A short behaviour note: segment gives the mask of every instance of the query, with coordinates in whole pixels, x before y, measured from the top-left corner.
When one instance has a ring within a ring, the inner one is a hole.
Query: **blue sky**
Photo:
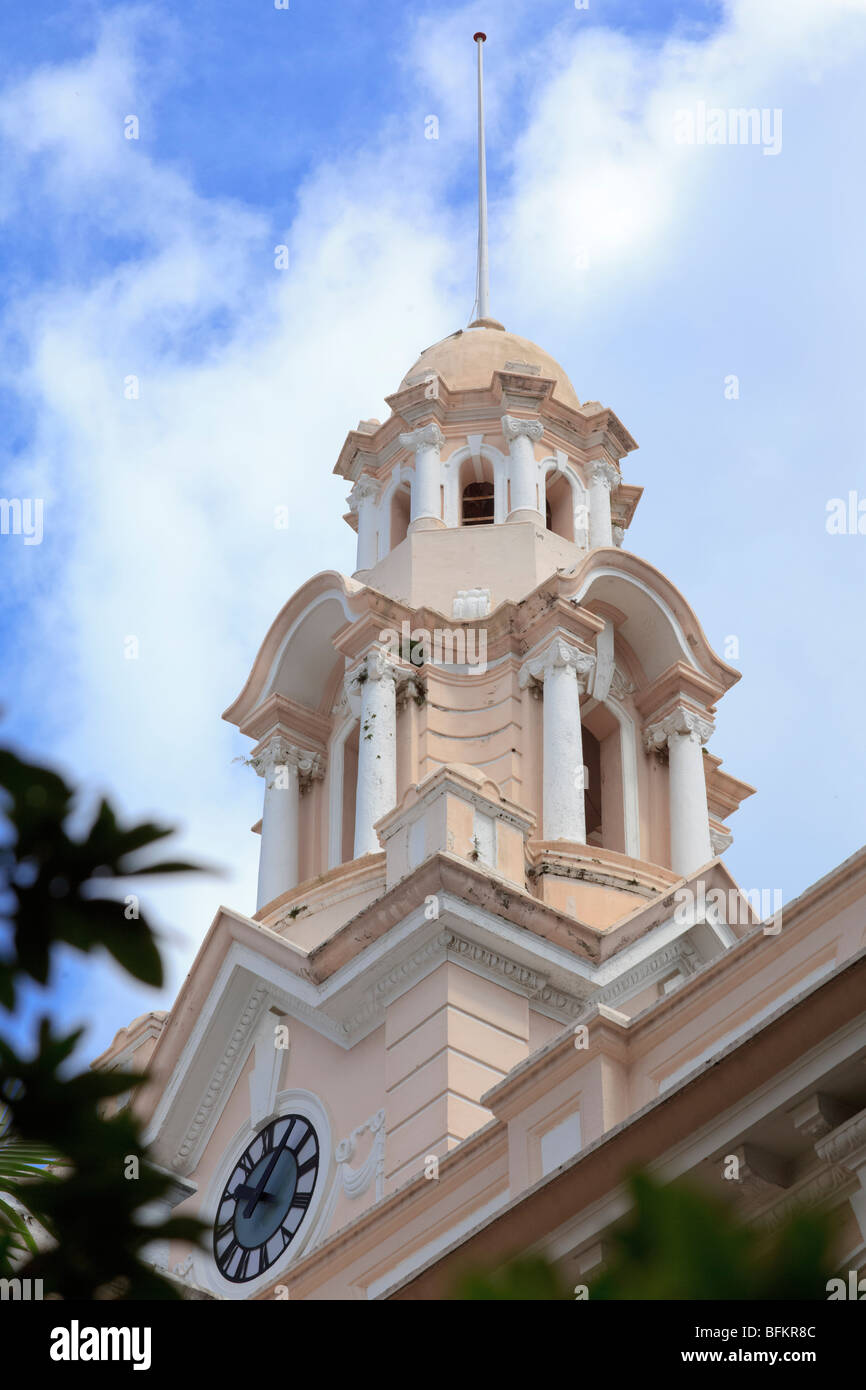
[[[567,367],[580,397],[612,405],[642,447],[625,464],[626,479],[647,489],[627,542],[679,585],[718,651],[736,637],[743,680],[721,705],[712,749],[759,793],[734,817],[729,865],[744,887],[780,887],[789,900],[862,844],[865,536],[826,533],[827,500],[866,490],[861,445],[864,190],[861,178],[866,10],[861,0],[758,0],[702,5],[517,0],[497,6],[290,0],[290,9],[189,0],[183,5],[6,5],[0,21],[4,71],[0,91],[0,383],[2,495],[45,498],[43,544],[0,536],[3,581],[1,698],[7,736],[139,815],[176,822],[186,854],[224,866],[224,874],[149,894],[170,952],[170,987],[162,997],[131,989],[106,968],[69,961],[50,998],[63,1020],[88,1021],[93,1052],[137,1012],[167,1005],[219,903],[252,907],[261,783],[235,759],[248,750],[219,716],[239,690],[270,621],[288,596],[319,568],[353,569],[353,536],[342,521],[346,487],[331,471],[346,431],[382,405],[420,349],[466,323],[474,295],[474,29],[487,29],[493,310],[511,329],[539,342]],[[681,145],[673,137],[675,113],[700,104],[781,110],[781,151],[768,157],[759,145]],[[275,506],[290,506],[290,531],[273,529]],[[289,269],[275,270],[274,246],[290,247]],[[139,118],[139,140],[123,139],[128,115]],[[429,114],[439,117],[439,140],[423,138]],[[127,636],[138,637],[139,659],[123,658]]]

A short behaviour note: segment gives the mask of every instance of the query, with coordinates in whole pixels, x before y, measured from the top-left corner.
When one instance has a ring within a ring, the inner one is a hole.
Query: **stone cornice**
[[[530,877],[536,880],[548,874],[629,892],[646,901],[656,902],[681,880],[673,871],[601,846],[567,846],[560,840],[531,839],[527,845]]]
[[[267,699],[257,706],[250,716],[239,725],[240,732],[262,745],[273,734],[282,735],[291,741],[313,748],[319,752],[325,753],[330,733],[330,719],[320,713],[276,693],[272,693]]]
[[[399,435],[415,428],[425,416],[433,415],[441,428],[447,424],[470,427],[475,421],[489,428],[492,419],[515,410],[536,410],[546,426],[571,451],[595,455],[602,451],[614,462],[638,447],[614,412],[593,401],[575,409],[554,397],[555,381],[519,369],[494,372],[488,387],[452,391],[437,373],[424,374],[403,389],[385,398],[393,414],[374,431],[354,430],[348,434],[333,472],[353,481],[364,471],[376,473],[389,463],[399,445]],[[430,379],[435,380],[435,395],[430,392]]]
[[[502,796],[496,784],[480,775],[476,779],[469,776],[469,770],[446,764],[419,783],[410,786],[397,806],[376,825],[381,840],[386,841],[403,823],[413,823],[440,794],[450,790],[480,811],[501,820],[526,834],[535,826],[535,817],[531,812]]]
[[[495,1114],[497,1119],[505,1122],[529,1103],[532,1092],[540,1087],[547,1090],[552,1083],[579,1073],[587,1061],[601,1055],[627,1061],[629,1042],[629,1020],[622,1014],[594,998],[579,1010],[567,1028],[510,1070],[506,1076],[481,1096],[481,1103]],[[578,1021],[588,1029],[588,1048],[576,1048],[574,1026]]]
[[[548,580],[514,608],[512,627],[520,642],[518,653],[528,658],[555,634],[591,652],[598,634],[604,629],[604,621],[588,610],[558,596],[555,585]]]
[[[487,635],[488,663],[509,655],[519,660],[557,630],[568,640],[591,649],[604,624],[601,618],[557,594],[558,583],[556,579],[545,581],[521,601],[505,600],[492,613],[476,619],[459,619],[430,607],[412,608],[367,586],[360,590],[357,601],[358,619],[337,632],[333,640],[334,646],[350,662],[357,661],[385,630],[400,632],[402,621],[431,632],[439,628],[457,631],[483,628]]]
[[[531,968],[504,952],[495,950],[449,928],[444,928],[414,952],[406,956],[379,978],[368,991],[364,1006],[344,1022],[346,1035],[352,1037],[357,1030],[384,1021],[386,1007],[389,1000],[415,978],[440,964],[450,960],[471,968],[476,968],[488,978],[501,980],[517,992],[563,1017],[576,1017],[583,1007],[583,998],[551,987],[547,975]]]
[[[642,487],[626,484],[620,479],[611,503],[611,512],[613,524],[618,525],[625,530],[631,525],[635,512],[644,492]]]
[[[304,959],[303,977],[319,986],[367,947],[384,937],[416,908],[422,908],[430,896],[448,893],[472,909],[481,909],[562,950],[593,971],[629,947],[636,947],[655,930],[672,919],[675,907],[673,889],[664,897],[637,901],[635,909],[615,925],[601,932],[492,874],[489,869],[479,869],[458,856],[443,851],[433,855],[338,930]],[[700,876],[707,886],[735,887],[734,881],[723,865],[715,864]],[[648,956],[655,953],[649,942],[643,948]],[[596,989],[587,973],[587,989]],[[697,882],[696,876],[678,883]]]
[[[322,983],[369,945],[385,936],[416,907],[423,907],[428,897],[448,893],[463,900],[471,907],[478,907],[497,915],[505,914],[512,924],[526,928],[534,935],[549,941],[590,964],[599,959],[599,935],[591,928],[545,904],[529,894],[456,856],[441,852],[432,856],[312,951],[306,961],[304,976],[317,984]]]
[[[372,433],[356,430],[350,431],[344,443],[333,472],[353,482],[364,472],[377,473],[400,448],[399,435],[406,427],[406,421],[397,413],[390,417]]]
[[[724,693],[724,688],[701,671],[682,660],[677,660],[639,693],[636,699],[636,706],[648,724],[659,721],[681,704],[691,705],[704,718],[710,718],[715,712],[714,706]]]
[[[722,760],[709,752],[705,757],[705,770],[708,805],[711,815],[716,815],[721,822],[736,811],[744,800],[755,793],[755,787],[721,770]]]
[[[694,974],[700,964],[696,949],[685,935],[665,946],[637,965],[625,971],[609,984],[603,987],[593,996],[592,1005],[584,1005],[584,1011],[579,1016],[579,1020],[583,1021],[585,1011],[595,1005],[613,1006],[675,969],[679,970],[684,978]]]

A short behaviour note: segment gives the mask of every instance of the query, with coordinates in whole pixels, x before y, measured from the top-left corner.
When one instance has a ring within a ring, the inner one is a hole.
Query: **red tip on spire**
[[[487,37],[486,33],[480,32],[475,33],[473,37],[474,41],[486,41]]]

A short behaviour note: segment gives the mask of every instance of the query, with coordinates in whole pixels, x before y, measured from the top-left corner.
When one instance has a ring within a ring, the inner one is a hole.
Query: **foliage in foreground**
[[[771,1233],[745,1223],[724,1204],[682,1181],[664,1186],[645,1173],[637,1173],[628,1181],[633,1203],[627,1218],[611,1233],[610,1252],[603,1271],[588,1287],[589,1300],[823,1300],[833,1269],[831,1254],[833,1227],[828,1215],[811,1210],[793,1214]],[[542,1256],[518,1258],[496,1270],[467,1272],[459,1282],[453,1297],[464,1300],[573,1300],[584,1295],[565,1285],[559,1271]]]
[[[118,1280],[129,1298],[174,1298],[178,1291],[140,1258],[145,1246],[160,1239],[199,1240],[202,1224],[187,1217],[151,1222],[141,1209],[167,1195],[172,1180],[148,1165],[140,1124],[127,1108],[109,1117],[103,1113],[107,1101],[142,1084],[140,1074],[70,1070],[70,1059],[82,1035],[80,1031],[63,1036],[44,1018],[39,1022],[35,1053],[26,1055],[0,1039],[0,1101],[5,1109],[0,1136],[0,1277],[42,1278],[45,1295],[87,1300]],[[109,803],[103,799],[87,831],[74,833],[75,792],[60,776],[46,768],[24,762],[9,749],[0,749],[0,809],[3,813],[0,858],[0,920],[9,948],[0,961],[0,1004],[12,1011],[24,981],[49,986],[59,947],[70,947],[84,953],[106,949],[129,975],[146,985],[162,985],[162,964],[153,930],[141,912],[108,893],[111,880],[195,870],[194,866],[175,861],[152,862],[141,856],[173,832],[150,822],[123,829]],[[49,1234],[50,1242],[35,1242],[21,1207]]]

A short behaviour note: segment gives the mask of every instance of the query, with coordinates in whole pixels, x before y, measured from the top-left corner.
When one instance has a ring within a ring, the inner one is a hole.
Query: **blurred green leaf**
[[[141,1259],[151,1242],[177,1239],[197,1243],[204,1227],[193,1218],[171,1218],[154,1225],[141,1214],[169,1192],[172,1180],[148,1164],[140,1123],[128,1109],[107,1116],[106,1102],[143,1084],[140,1073],[68,1070],[82,1033],[56,1034],[47,1017],[39,1022],[36,1055],[24,1055],[0,1039],[0,1277],[41,1278],[47,1291],[68,1299],[91,1299],[110,1286],[129,1298],[176,1298],[178,1290]],[[110,803],[102,799],[85,833],[73,834],[69,827],[76,799],[73,790],[59,775],[0,748],[0,807],[5,825],[0,856],[0,901],[11,930],[12,955],[0,960],[0,1004],[12,1010],[20,978],[46,985],[57,948],[65,945],[83,953],[105,949],[129,975],[147,985],[162,985],[162,963],[152,928],[140,909],[128,916],[123,901],[104,896],[105,880],[193,871],[195,866],[178,861],[148,862],[145,852],[168,837],[172,830],[149,822],[122,828]],[[50,1239],[35,1237],[16,1203],[29,1212]]]

